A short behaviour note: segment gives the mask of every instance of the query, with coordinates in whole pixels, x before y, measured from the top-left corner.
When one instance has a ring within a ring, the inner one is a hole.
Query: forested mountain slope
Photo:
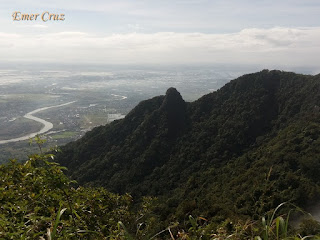
[[[69,168],[68,173],[81,184],[101,186],[118,193],[130,193],[137,199],[142,196],[158,196],[160,201],[158,210],[163,219],[182,219],[191,214],[204,216],[218,221],[228,217],[257,216],[285,201],[289,201],[303,207],[308,207],[316,202],[320,194],[320,76],[309,76],[286,72],[264,70],[257,73],[245,75],[232,81],[217,91],[206,95],[192,103],[185,102],[175,88],[169,88],[165,96],[159,96],[142,102],[124,118],[108,125],[95,128],[80,139],[63,147],[62,152],[58,157],[58,161]]]

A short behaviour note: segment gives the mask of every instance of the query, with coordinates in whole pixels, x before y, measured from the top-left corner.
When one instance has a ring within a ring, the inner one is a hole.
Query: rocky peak
[[[171,87],[166,92],[166,94],[163,102],[161,108],[165,108],[168,110],[177,107],[182,107],[185,105],[185,101],[183,99],[181,95],[175,88]]]
[[[166,92],[166,94],[162,104],[160,108],[160,111],[162,111],[166,113],[168,123],[169,131],[170,135],[172,136],[178,134],[183,127],[185,126],[186,114],[186,104],[181,95],[175,88],[169,88]]]

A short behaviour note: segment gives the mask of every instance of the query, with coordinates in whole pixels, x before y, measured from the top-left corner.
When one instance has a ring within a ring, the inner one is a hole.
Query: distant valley
[[[16,158],[22,160],[26,159],[27,155],[37,150],[29,145],[27,140],[17,142],[13,139],[25,139],[33,133],[40,132],[44,126],[41,122],[23,117],[34,110],[72,102],[73,104],[36,112],[34,116],[52,124],[52,129],[42,134],[48,139],[48,146],[61,145],[81,137],[87,131],[96,126],[107,124],[116,119],[122,118],[137,104],[144,99],[161,94],[168,88],[172,86],[178,87],[186,100],[192,101],[207,93],[217,89],[233,78],[242,74],[244,70],[229,71],[224,69],[196,68],[188,68],[180,67],[147,69],[143,68],[124,69],[110,67],[106,69],[91,69],[84,71],[80,68],[57,70],[51,70],[5,69],[0,71],[0,162],[4,162],[11,158]]]

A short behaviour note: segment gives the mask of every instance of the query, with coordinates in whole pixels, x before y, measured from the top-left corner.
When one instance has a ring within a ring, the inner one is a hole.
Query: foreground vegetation
[[[163,225],[160,221],[158,216],[154,214],[153,209],[157,206],[156,199],[145,197],[138,207],[133,205],[133,198],[129,195],[119,195],[111,193],[103,188],[80,187],[62,172],[66,169],[53,161],[54,156],[50,154],[36,154],[31,156],[27,162],[22,163],[12,160],[8,164],[0,165],[0,239],[136,239],[235,239],[313,239],[320,239],[316,234],[320,234],[320,223],[310,219],[305,220],[298,231],[289,228],[288,223],[289,215],[276,217],[280,206],[272,212],[268,213],[258,221],[249,219],[235,223],[228,219],[218,224],[209,221],[203,217],[194,218],[190,215],[187,222],[174,222],[162,229]]]

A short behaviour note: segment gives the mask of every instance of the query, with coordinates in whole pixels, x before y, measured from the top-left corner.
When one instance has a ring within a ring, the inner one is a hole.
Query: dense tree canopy
[[[101,186],[118,193],[129,193],[138,198],[146,195],[159,197],[161,201],[159,212],[165,220],[186,219],[190,213],[219,220],[232,217],[258,216],[268,209],[273,208],[283,201],[289,201],[303,207],[308,207],[318,199],[320,191],[319,182],[320,160],[319,148],[320,114],[320,76],[309,76],[286,72],[264,70],[257,73],[246,75],[232,81],[217,91],[209,94],[192,103],[185,103],[176,89],[169,89],[165,96],[160,96],[142,102],[123,119],[94,129],[79,140],[64,147],[62,155],[58,156],[59,162],[69,168],[68,174],[82,184]]]

